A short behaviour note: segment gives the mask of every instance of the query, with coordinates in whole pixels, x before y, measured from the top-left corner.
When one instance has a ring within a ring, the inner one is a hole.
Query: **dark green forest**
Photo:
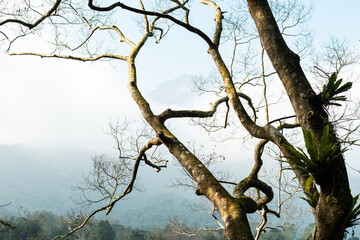
[[[22,240],[34,239],[39,240],[51,239],[59,235],[66,234],[70,225],[63,217],[57,216],[52,213],[44,211],[39,211],[31,214],[26,217],[12,217],[5,219],[6,223],[12,226],[13,229],[3,226],[1,227],[0,239],[3,240],[11,239]],[[106,220],[94,220],[83,228],[67,238],[68,239],[107,240],[133,239],[136,240],[151,239],[155,240],[170,239],[189,239],[189,237],[180,235],[174,233],[171,226],[167,225],[162,228],[156,228],[149,230],[144,230],[137,228],[126,227],[120,224]],[[223,239],[223,231],[219,231],[217,232],[202,232],[197,236],[191,238],[193,239]]]
[[[224,239],[222,230],[218,231],[202,231],[197,235],[192,237],[175,233],[174,229],[170,223],[161,228],[157,227],[145,230],[143,229],[127,227],[113,221],[103,220],[93,220],[92,222],[66,239],[78,240],[82,239],[93,240],[121,240],[125,239],[134,240],[163,240],[168,239],[172,240],[193,239],[216,240]],[[3,220],[7,225],[2,224],[0,230],[0,240],[47,240],[66,233],[71,225],[65,218],[46,211],[37,211],[26,216],[10,217]],[[260,238],[264,240],[306,239],[312,229],[312,223],[306,228],[299,233],[295,225],[290,226],[285,231],[283,228],[267,229]],[[353,236],[347,239],[355,240],[359,240],[359,238]],[[195,225],[189,232],[198,230]],[[253,229],[257,226],[252,223]]]

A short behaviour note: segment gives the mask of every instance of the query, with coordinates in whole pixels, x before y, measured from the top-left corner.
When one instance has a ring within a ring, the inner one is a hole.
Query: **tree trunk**
[[[252,17],[257,27],[261,40],[272,63],[280,78],[292,104],[293,108],[302,128],[313,132],[318,142],[322,135],[324,126],[329,124],[327,114],[308,81],[300,65],[300,57],[290,50],[286,44],[280,32],[270,8],[266,0],[248,0],[249,9]],[[351,208],[352,199],[343,155],[340,155],[334,162],[330,168],[315,179],[316,183],[320,185],[320,194],[315,213],[315,228],[310,239],[343,239],[346,226]],[[334,136],[332,140],[335,144],[338,140]],[[330,126],[332,136],[336,135]]]

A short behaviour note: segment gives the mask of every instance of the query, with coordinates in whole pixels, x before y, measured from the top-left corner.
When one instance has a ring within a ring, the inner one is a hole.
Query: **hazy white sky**
[[[360,5],[360,1],[356,0],[347,0],[343,1],[329,0],[319,0],[313,1],[314,11],[313,16],[309,23],[311,27],[315,33],[315,40],[323,41],[327,40],[329,36],[336,36],[340,39],[347,38],[350,42],[350,43],[359,45],[360,36],[360,32],[356,30],[360,23],[360,17],[359,13]]]
[[[73,61],[41,59],[36,57],[10,57],[0,53],[0,64],[1,68],[0,79],[0,143],[21,143],[42,146],[71,146],[75,148],[90,149],[96,151],[101,151],[110,145],[110,140],[103,132],[107,127],[109,120],[114,120],[125,115],[138,115],[137,107],[130,98],[126,85],[126,63],[120,63],[121,66],[114,67],[105,62],[95,63],[85,63]],[[164,40],[161,44],[144,48],[137,61],[141,89],[145,92],[149,92],[162,82],[174,79],[183,74],[194,74],[204,73],[214,65],[206,52],[206,46],[200,39],[181,30],[180,39],[176,42]],[[337,1],[333,0],[317,0],[313,2],[314,8],[313,17],[310,23],[310,28],[314,30],[316,43],[326,40],[331,35],[337,36],[340,40],[346,37],[351,45],[359,46],[360,33],[357,29],[360,23],[360,1],[356,0]],[[163,58],[171,59],[164,64]]]

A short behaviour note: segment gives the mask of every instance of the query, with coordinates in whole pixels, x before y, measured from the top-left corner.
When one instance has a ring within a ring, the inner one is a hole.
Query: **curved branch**
[[[250,178],[257,178],[260,170],[263,163],[261,156],[263,152],[265,146],[269,141],[270,140],[262,139],[258,144],[255,149],[254,163],[253,168],[250,174],[249,175]]]
[[[78,49],[84,45],[93,35],[97,30],[114,30],[118,34],[120,38],[120,42],[124,42],[128,44],[131,47],[135,47],[135,45],[133,42],[126,38],[125,37],[119,28],[115,26],[96,26],[96,27],[89,29],[91,30],[89,34],[84,41],[77,46],[73,48],[70,48],[69,46],[61,44],[61,45],[66,47],[67,48],[72,51],[74,51]]]
[[[276,119],[273,120],[268,123],[269,124],[271,124],[275,122],[287,119],[292,118],[296,118],[296,116],[294,115],[290,116],[288,116]]]
[[[260,170],[263,163],[261,156],[263,152],[265,145],[270,141],[267,139],[262,139],[258,144],[255,149],[254,163],[253,168],[248,177],[239,182],[233,191],[233,195],[238,198],[245,195],[244,194],[248,189],[253,187],[263,192],[266,195],[256,200],[255,201],[259,210],[272,200],[274,195],[271,187],[262,181],[258,179],[258,174]],[[281,130],[285,128],[293,128],[300,127],[300,124],[293,124],[281,123],[277,128],[277,130]],[[306,178],[300,174],[297,174],[297,176],[302,178],[302,181],[306,181]],[[282,137],[284,141],[286,141],[284,137]]]
[[[253,168],[251,172],[247,178],[245,178],[237,184],[233,191],[233,196],[237,198],[244,196],[244,194],[248,189],[253,187],[259,190],[266,195],[255,200],[256,205],[258,210],[262,208],[273,199],[274,195],[271,187],[262,181],[258,179],[258,173],[260,170],[263,163],[261,156],[265,145],[270,141],[266,139],[262,139],[255,149],[255,160]]]
[[[214,33],[213,40],[214,45],[218,48],[219,47],[222,30],[222,20],[223,18],[221,9],[217,5],[216,3],[210,0],[201,0],[201,3],[208,5],[212,7],[216,13],[216,15],[214,19],[215,23],[215,29]]]
[[[148,11],[135,8],[131,7],[120,2],[116,2],[106,7],[102,7],[96,6],[93,4],[93,0],[89,0],[88,2],[88,6],[93,10],[105,12],[106,11],[110,11],[118,7],[135,13],[148,15],[149,16],[155,16],[161,18],[167,19],[175,23],[191,32],[195,33],[196,34],[206,41],[209,46],[214,46],[214,44],[208,36],[202,31],[201,30],[179,20],[170,15],[165,14],[153,11]]]
[[[227,121],[228,123],[228,117],[230,108],[229,105],[228,101],[226,101],[226,105],[227,109],[226,110],[224,124],[224,128],[226,128],[228,124]]]
[[[34,28],[35,27],[41,23],[44,20],[48,17],[52,15],[56,10],[60,4],[61,2],[61,0],[56,0],[56,1],[50,10],[43,15],[34,23],[33,24],[25,22],[21,20],[17,19],[7,19],[1,22],[0,21],[0,26],[5,24],[8,23],[17,23],[24,26],[29,28],[30,29]]]
[[[238,184],[234,189],[233,196],[236,198],[241,198],[248,189],[253,187],[257,189],[258,189],[266,195],[258,199],[254,200],[257,206],[258,211],[259,210],[266,204],[270,202],[273,198],[274,194],[271,187],[262,181],[256,178],[252,178],[248,177],[238,183]]]
[[[11,204],[11,202],[7,203],[3,205],[0,205],[0,207],[5,207]]]

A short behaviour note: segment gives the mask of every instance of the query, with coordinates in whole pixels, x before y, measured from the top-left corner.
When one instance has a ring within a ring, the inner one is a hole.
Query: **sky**
[[[360,35],[359,31],[356,30],[356,26],[360,23],[360,17],[358,13],[358,9],[360,8],[360,2],[356,0],[350,0],[339,2],[341,1],[331,0],[327,1],[323,0],[319,0],[317,1],[313,1],[314,11],[313,16],[309,23],[315,32],[315,40],[320,42],[325,41],[331,36],[336,36],[340,39],[345,38],[351,43],[359,46]]]
[[[126,77],[127,71],[125,63],[112,65],[106,62],[92,63],[85,63],[73,61],[49,59],[41,59],[37,57],[11,57],[1,53],[0,58],[1,71],[0,76],[0,144],[11,144],[18,143],[49,148],[62,146],[98,152],[106,151],[112,143],[110,138],[104,133],[108,128],[108,123],[129,116],[135,119],[140,114],[136,106],[130,97],[126,85]],[[137,60],[139,81],[139,87],[146,95],[162,83],[176,78],[184,74],[196,75],[209,72],[214,65],[206,52],[206,45],[198,38],[178,28],[179,33],[170,37],[177,37],[178,41],[164,39],[161,44],[151,44],[141,52]],[[360,22],[360,1],[356,0],[338,1],[313,0],[313,16],[309,23],[310,28],[314,31],[314,44],[318,45],[335,35],[341,40],[346,38],[350,45],[355,46],[359,49],[360,32],[356,29]]]

